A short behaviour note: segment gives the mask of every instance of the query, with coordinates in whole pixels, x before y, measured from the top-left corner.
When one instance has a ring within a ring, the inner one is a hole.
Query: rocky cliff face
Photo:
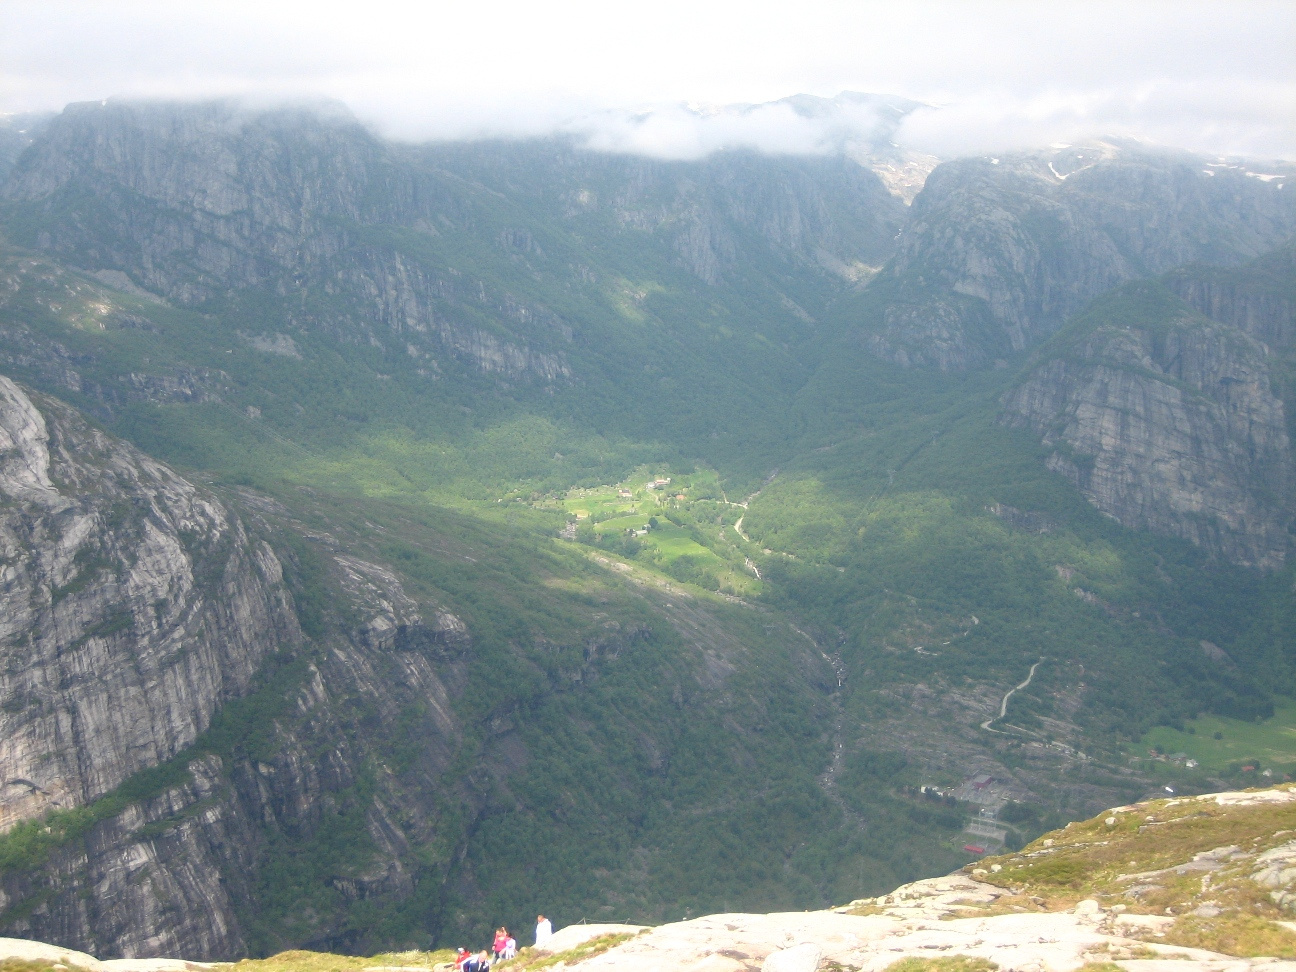
[[[767,156],[743,151],[719,152],[699,161],[669,161],[578,150],[563,141],[432,146],[417,150],[417,160],[428,170],[452,173],[465,183],[487,187],[520,205],[542,212],[554,223],[611,231],[611,239],[648,249],[656,242],[677,263],[712,285],[741,281],[753,263],[762,262],[769,268],[819,268],[850,278],[859,265],[880,266],[894,249],[894,238],[904,220],[906,207],[869,168],[842,156],[800,158]]]
[[[462,820],[444,824],[440,779],[456,751],[459,735],[445,678],[453,682],[470,640],[463,622],[445,611],[422,612],[389,570],[340,551],[330,536],[314,534],[331,553],[326,566],[346,604],[347,623],[310,651],[294,616],[278,558],[226,505],[121,443],[91,429],[67,407],[0,379],[0,536],[5,558],[0,650],[6,663],[0,681],[0,809],[9,828],[51,810],[83,807],[89,818],[54,815],[52,844],[30,843],[32,859],[0,864],[0,928],[123,957],[178,952],[194,957],[237,959],[253,947],[315,940],[341,942],[338,915],[349,901],[391,906],[412,894],[411,840],[444,840],[447,859],[462,838]],[[315,859],[330,877],[305,911],[269,932],[251,905],[283,891],[284,869]],[[412,734],[421,771],[396,779],[389,747],[412,745],[377,728],[400,724]],[[248,495],[250,517],[283,514],[282,508]],[[158,782],[137,774],[169,761],[172,771]],[[224,703],[219,731],[203,735]]]
[[[265,543],[254,540],[222,503],[137,451],[94,430],[63,404],[34,397],[0,376],[0,544],[5,560],[0,585],[5,606],[0,628],[0,829],[52,808],[81,806],[110,790],[136,772],[170,758],[194,741],[222,703],[247,692],[260,662],[270,651],[295,645],[300,636],[276,556]]]
[[[14,239],[84,269],[132,283],[182,305],[263,320],[268,306],[293,328],[327,332],[340,340],[411,352],[434,374],[437,356],[465,361],[477,370],[508,380],[565,381],[574,376],[571,355],[579,324],[554,308],[553,287],[605,300],[590,264],[619,266],[618,250],[629,237],[712,286],[740,282],[754,263],[813,270],[832,287],[871,272],[889,256],[906,208],[870,170],[847,158],[783,159],[729,152],[697,163],[667,163],[584,151],[559,141],[408,149],[383,144],[338,108],[248,112],[228,103],[166,106],[108,102],[69,106],[22,154],[0,192]],[[556,231],[558,244],[537,242],[546,230]]]
[[[634,163],[643,175],[626,183],[611,202],[619,222],[664,234],[686,267],[712,285],[731,279],[762,258],[819,267],[852,282],[880,266],[889,256],[905,216],[904,205],[888,194],[882,182],[871,172],[847,158],[804,160],[773,159],[746,153],[728,153],[694,164]]]
[[[418,728],[434,758],[429,776],[446,769],[457,738],[445,686],[433,672],[434,643],[442,653],[462,644],[459,630],[421,624],[389,612],[367,619],[367,625],[391,631],[385,643],[339,646],[330,656],[308,666],[303,682],[256,755],[205,755],[188,762],[186,781],[133,804],[54,853],[42,871],[5,875],[0,881],[0,925],[7,933],[49,939],[109,956],[137,957],[173,953],[196,959],[237,959],[253,948],[274,950],[290,943],[313,942],[346,948],[347,934],[362,935],[368,930],[338,927],[338,911],[349,902],[367,901],[373,907],[396,907],[414,891],[410,838],[442,836],[453,845],[461,833],[441,820],[433,786],[423,792],[397,782],[389,769],[372,776],[373,749],[358,737],[353,707],[360,698],[376,708],[367,717],[392,723],[417,698],[429,724]],[[303,906],[270,937],[252,909],[266,894],[296,894]],[[309,876],[314,856],[336,868],[323,892],[281,882]]]
[[[272,949],[294,942],[329,942],[345,948],[347,930],[336,925],[339,906],[362,900],[378,907],[394,907],[411,895],[410,837],[441,832],[434,798],[396,783],[390,771],[371,776],[372,749],[356,741],[356,726],[347,712],[358,696],[378,707],[369,717],[394,721],[412,698],[419,698],[430,713],[432,748],[442,754],[435,768],[445,770],[455,737],[445,686],[431,671],[432,653],[423,645],[407,644],[393,656],[389,638],[386,657],[372,646],[345,648],[309,668],[289,712],[273,725],[258,757],[205,755],[188,762],[185,782],[137,802],[53,853],[41,872],[11,873],[0,880],[0,925],[9,933],[42,937],[113,956],[136,957],[178,952],[194,959],[237,959],[253,948]],[[293,868],[301,868],[314,854],[341,865],[322,894],[277,884],[287,876],[266,870]],[[252,909],[266,894],[302,894],[304,907],[269,937]],[[392,656],[398,658],[401,682],[389,689]],[[390,614],[369,621],[383,628],[393,620]],[[321,851],[322,842],[344,842]],[[430,625],[422,637],[436,638]]]
[[[443,273],[410,274],[399,250],[364,231],[365,226],[407,224],[455,211],[432,187],[430,199],[408,169],[395,164],[388,150],[341,109],[331,106],[267,112],[244,111],[229,103],[186,105],[91,103],[67,108],[18,161],[2,192],[36,225],[26,242],[88,270],[113,274],[182,305],[229,308],[232,292],[246,292],[262,318],[266,304],[285,304],[284,316],[297,327],[328,331],[350,342],[402,345],[412,338],[469,360],[479,370],[515,376],[534,364],[540,378],[560,377],[567,370],[560,353],[532,351],[532,343],[553,344],[556,332],[539,326],[517,328],[503,340],[476,325],[473,319],[517,300],[496,286]],[[555,315],[537,314],[522,323],[544,325]]]
[[[1127,526],[1182,537],[1234,563],[1264,568],[1281,567],[1289,544],[1294,468],[1283,403],[1272,391],[1268,348],[1242,331],[1197,315],[1155,285],[1130,285],[1103,299],[1047,349],[1026,380],[1005,398],[1005,421],[1034,430],[1051,451],[1047,465],[1072,481],[1093,505]]]
[[[1167,287],[1203,315],[1239,328],[1274,349],[1296,345],[1296,247],[1288,245],[1264,256],[1242,268],[1226,271],[1197,265],[1173,271],[1162,278]]]
[[[937,167],[915,201],[895,257],[872,286],[885,298],[863,338],[874,354],[899,363],[957,370],[981,365],[1039,343],[1088,300],[1124,280],[1158,274],[1191,261],[1230,266],[1262,254],[1288,239],[1296,228],[1296,208],[1282,178],[1259,180],[1242,167],[1212,166],[1195,157],[1104,146],[1011,158],[962,160]]]

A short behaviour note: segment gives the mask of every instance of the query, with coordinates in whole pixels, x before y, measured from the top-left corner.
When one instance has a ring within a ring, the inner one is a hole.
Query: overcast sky
[[[722,145],[749,144],[784,151],[819,151],[825,140],[790,112],[763,112],[740,119],[679,110],[672,105],[770,101],[800,92],[829,96],[845,90],[897,93],[935,107],[915,113],[896,137],[907,146],[948,156],[1120,133],[1209,152],[1296,158],[1296,0],[999,2],[833,2],[829,0],[710,2],[699,0],[396,3],[386,0],[250,2],[0,0],[0,112],[57,109],[71,101],[124,97],[186,98],[233,94],[269,98],[321,95],[343,100],[361,117],[391,136],[412,139],[534,134],[559,129],[581,133],[603,148],[692,156]]]

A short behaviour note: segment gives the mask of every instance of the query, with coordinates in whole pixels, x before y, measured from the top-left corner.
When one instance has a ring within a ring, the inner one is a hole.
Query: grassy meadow
[[[1166,726],[1153,727],[1141,741],[1144,749],[1155,749],[1166,755],[1182,753],[1197,761],[1201,773],[1239,773],[1244,765],[1255,766],[1253,785],[1264,785],[1258,771],[1271,769],[1278,780],[1296,775],[1296,699],[1276,699],[1273,716],[1256,721],[1247,721],[1206,713],[1185,721],[1182,729]]]

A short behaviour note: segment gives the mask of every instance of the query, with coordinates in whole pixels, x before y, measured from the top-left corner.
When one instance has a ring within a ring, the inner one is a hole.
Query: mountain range
[[[534,915],[652,923],[717,911],[822,908],[967,864],[970,824],[1005,845],[1165,786],[1199,791],[1296,770],[1290,746],[1266,747],[1296,697],[1296,603],[1293,567],[1296,256],[1291,164],[1204,158],[1122,141],[940,162],[904,157],[880,135],[801,156],[724,150],[685,162],[598,151],[576,137],[412,145],[382,140],[339,107],[102,101],[0,126],[0,591],[0,931],[104,956],[242,957],[304,946],[360,953],[447,943]],[[1157,732],[1205,746],[1190,767],[1148,751]],[[802,114],[891,105],[862,95],[843,107],[792,99]]]

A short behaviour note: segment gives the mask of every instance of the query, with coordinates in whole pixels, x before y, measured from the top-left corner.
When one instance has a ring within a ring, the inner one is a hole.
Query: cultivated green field
[[[597,533],[616,532],[634,529],[635,530],[645,528],[648,524],[651,517],[650,513],[635,513],[628,515],[615,517],[596,523],[594,528]]]
[[[538,509],[562,509],[580,526],[576,537],[585,543],[603,547],[675,578],[711,590],[749,596],[760,594],[761,584],[751,571],[732,531],[726,533],[725,526],[743,512],[742,508],[727,502],[717,474],[709,468],[671,477],[669,484],[652,490],[646,486],[662,476],[639,469],[621,483],[590,488],[573,487],[555,499],[544,496],[532,504]]]
[[[1245,764],[1255,765],[1259,769],[1271,768],[1274,773],[1296,774],[1296,699],[1277,700],[1273,716],[1260,722],[1253,722],[1207,714],[1185,721],[1185,732],[1166,726],[1155,727],[1142,739],[1147,748],[1159,747],[1164,754],[1184,753],[1199,762],[1201,771],[1219,772]]]
[[[669,562],[684,556],[696,556],[713,561],[718,565],[723,564],[721,558],[707,548],[693,540],[686,530],[668,522],[650,532],[647,537]]]

